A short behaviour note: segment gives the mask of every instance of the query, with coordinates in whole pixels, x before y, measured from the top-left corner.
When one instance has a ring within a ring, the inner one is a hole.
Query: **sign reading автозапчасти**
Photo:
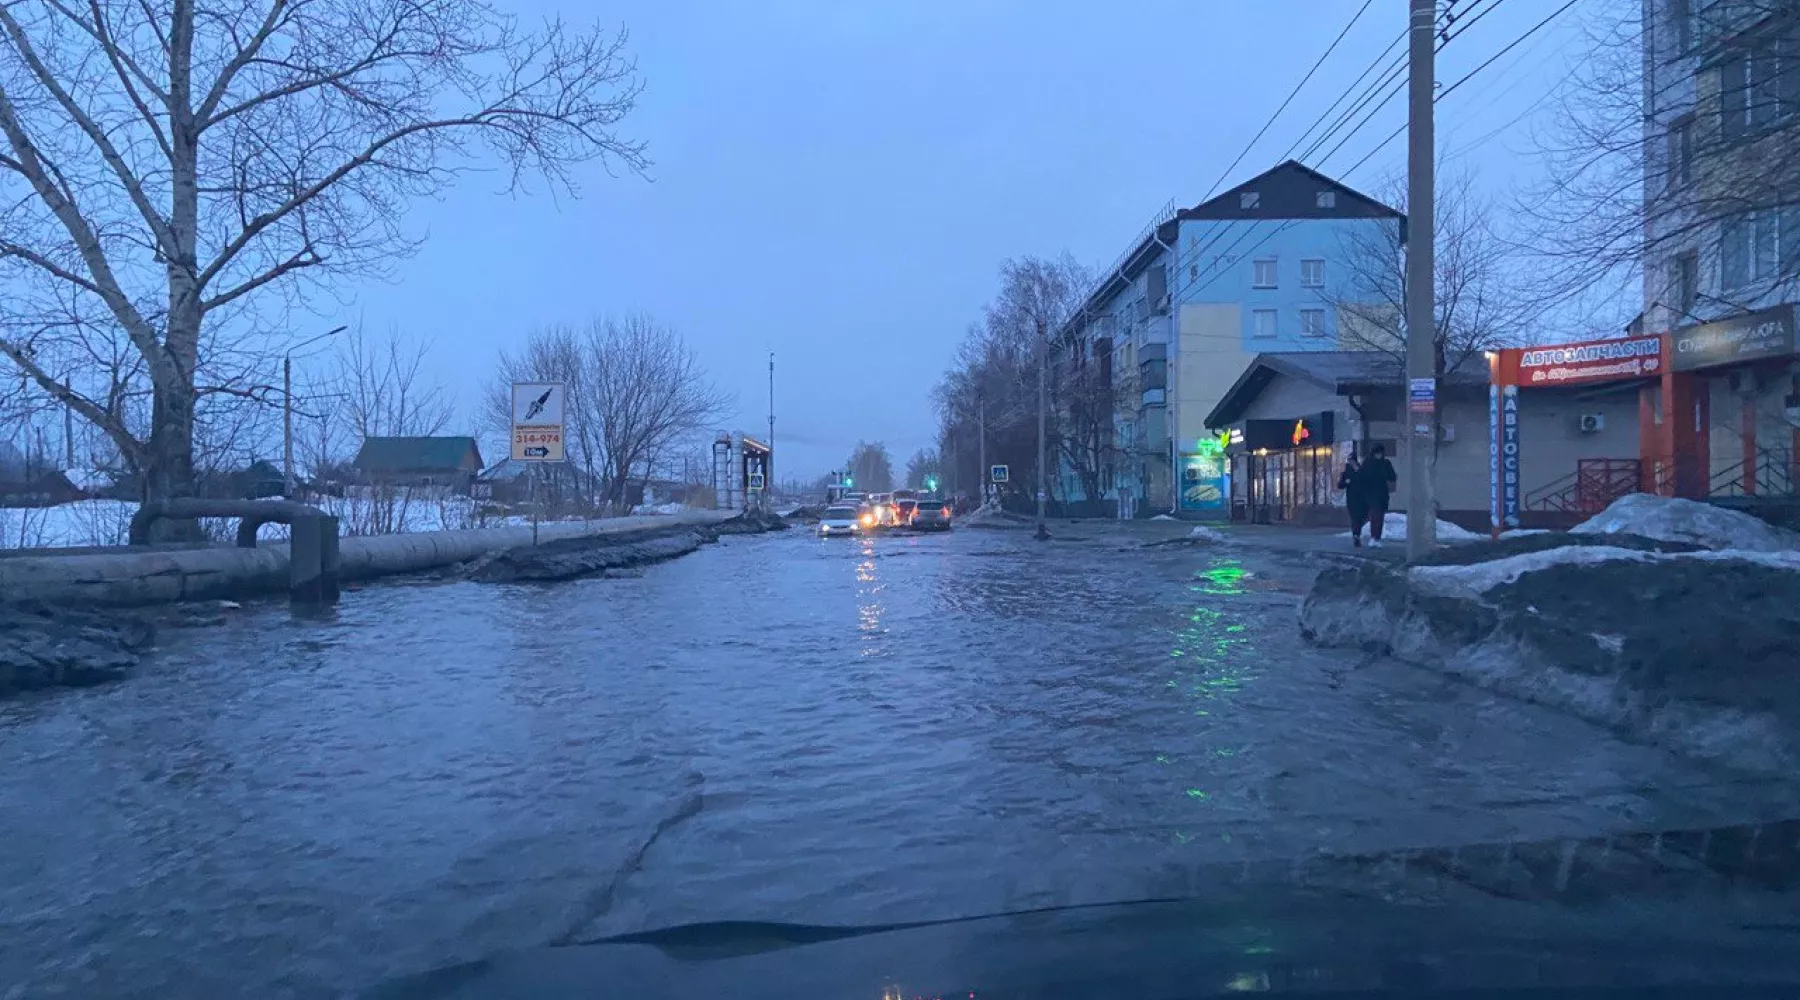
[[[1521,384],[1534,385],[1569,383],[1636,377],[1654,374],[1660,366],[1661,339],[1655,335],[1582,342],[1543,347],[1518,349],[1518,379]]]
[[[1787,356],[1795,352],[1795,313],[1792,303],[1677,330],[1673,334],[1673,370],[1685,371],[1738,362]]]

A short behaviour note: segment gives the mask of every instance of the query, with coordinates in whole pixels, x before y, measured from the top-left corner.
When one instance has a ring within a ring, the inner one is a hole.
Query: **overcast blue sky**
[[[930,392],[968,322],[977,318],[1004,257],[1067,251],[1092,265],[1111,260],[1166,200],[1197,204],[1357,10],[1362,0],[1163,0],[1120,5],[1071,0],[600,0],[498,0],[531,17],[549,13],[626,25],[648,90],[625,131],[650,142],[651,181],[585,170],[579,199],[499,194],[497,177],[470,176],[441,200],[417,203],[406,224],[430,240],[390,281],[351,288],[343,318],[432,340],[432,365],[472,424],[485,359],[542,325],[641,309],[680,329],[739,406],[722,424],[759,433],[766,426],[766,355],[777,354],[778,470],[812,476],[837,466],[858,439],[886,441],[897,463],[935,437]],[[1440,148],[1497,195],[1536,172],[1529,131],[1580,49],[1576,22],[1560,18],[1440,104]],[[1225,185],[1270,166],[1405,27],[1405,0],[1378,0]],[[1455,81],[1561,5],[1563,0],[1504,0],[1443,52],[1439,81]],[[1308,164],[1366,189],[1403,167],[1403,141],[1392,142],[1352,174],[1342,174],[1404,120],[1398,98],[1329,160]],[[1459,7],[1479,11],[1491,0],[1456,0]]]

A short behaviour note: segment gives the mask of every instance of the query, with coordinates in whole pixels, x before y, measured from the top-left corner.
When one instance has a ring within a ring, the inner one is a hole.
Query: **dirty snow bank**
[[[1408,573],[1413,582],[1427,586],[1440,593],[1452,589],[1483,593],[1516,581],[1525,574],[1559,566],[1588,565],[1610,561],[1663,562],[1674,560],[1727,561],[1748,562],[1775,568],[1800,571],[1800,551],[1772,552],[1734,549],[1683,553],[1646,551],[1601,545],[1554,548],[1465,565],[1435,565],[1414,567]]]
[[[1800,553],[1657,550],[1662,546],[1692,547],[1620,534],[1614,543],[1545,546],[1549,539],[1518,540],[1513,553],[1458,565],[1399,567],[1373,563],[1323,570],[1301,609],[1301,632],[1312,644],[1394,657],[1509,695],[1555,707],[1634,738],[1737,767],[1776,770],[1800,766],[1800,688],[1792,680],[1800,665]]]
[[[1693,500],[1636,493],[1621,497],[1596,516],[1569,530],[1578,534],[1632,534],[1661,540],[1692,543],[1706,548],[1771,552],[1800,550],[1800,535],[1776,527],[1748,514]]]

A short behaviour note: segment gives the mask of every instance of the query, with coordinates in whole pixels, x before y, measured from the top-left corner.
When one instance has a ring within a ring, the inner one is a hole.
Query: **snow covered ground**
[[[32,508],[0,508],[0,549],[126,545],[130,520],[138,506],[133,502],[110,500],[87,500],[52,507]]]
[[[340,518],[340,531],[346,536],[411,533],[529,525],[530,516],[484,508],[468,497],[400,491],[390,496],[330,497],[312,498],[305,501]],[[138,506],[135,502],[115,500],[86,500],[45,508],[0,508],[0,549],[112,546],[127,544],[130,521]],[[201,519],[209,536],[222,541],[235,538],[235,522],[230,519]],[[661,504],[636,508],[632,514],[675,514],[687,509],[681,504]],[[286,538],[287,530],[283,524],[264,525],[259,537],[269,539]]]
[[[1460,542],[1486,539],[1486,535],[1472,532],[1452,523],[1439,519],[1436,525],[1436,537],[1441,542]],[[1385,539],[1403,540],[1407,537],[1405,513],[1388,512],[1383,519],[1383,534]],[[1352,533],[1345,531],[1341,537],[1350,538]]]

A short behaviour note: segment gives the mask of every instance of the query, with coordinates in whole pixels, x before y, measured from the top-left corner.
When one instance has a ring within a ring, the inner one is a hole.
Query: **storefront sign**
[[[1660,336],[1633,337],[1500,350],[1498,363],[1502,382],[1516,385],[1535,386],[1571,385],[1652,376],[1661,370],[1662,340]]]
[[[1242,446],[1253,451],[1260,450],[1277,451],[1321,446],[1333,444],[1335,415],[1331,410],[1298,418],[1274,420],[1245,420],[1242,432]]]
[[[1490,384],[1489,430],[1490,456],[1490,525],[1497,536],[1502,527],[1502,514],[1500,492],[1501,471],[1499,430],[1500,426],[1500,387],[1496,384]]]
[[[1500,499],[1501,523],[1504,528],[1518,528],[1520,524],[1520,435],[1518,386],[1508,385],[1501,388],[1499,435]]]
[[[1796,353],[1794,304],[1784,305],[1677,330],[1673,335],[1673,353],[1672,368],[1677,371],[1686,371],[1741,362],[1784,357]]]

